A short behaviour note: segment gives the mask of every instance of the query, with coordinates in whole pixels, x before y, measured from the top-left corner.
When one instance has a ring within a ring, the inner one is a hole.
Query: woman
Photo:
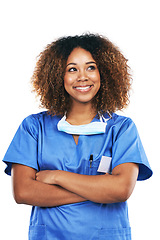
[[[116,46],[107,39],[99,35],[85,34],[87,35],[61,38],[47,46],[45,50],[40,54],[32,79],[34,90],[40,98],[42,107],[47,107],[47,111],[32,115],[26,118],[20,126],[4,158],[4,162],[7,164],[6,173],[10,175],[12,169],[14,196],[17,203],[33,205],[30,223],[29,234],[29,240],[61,239],[65,240],[78,239],[94,240],[99,239],[131,240],[131,232],[128,217],[127,200],[130,196],[137,180],[143,180],[149,178],[152,173],[135,125],[131,119],[115,114],[115,111],[125,108],[129,101],[129,92],[131,84],[131,78],[127,61]]]

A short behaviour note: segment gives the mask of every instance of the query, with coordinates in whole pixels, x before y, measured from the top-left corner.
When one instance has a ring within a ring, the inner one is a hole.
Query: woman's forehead
[[[68,57],[67,61],[67,65],[73,63],[73,64],[77,64],[82,62],[87,64],[93,62],[91,63],[95,63],[95,61],[92,56],[92,54],[88,51],[82,48],[78,47],[74,49],[73,50]]]

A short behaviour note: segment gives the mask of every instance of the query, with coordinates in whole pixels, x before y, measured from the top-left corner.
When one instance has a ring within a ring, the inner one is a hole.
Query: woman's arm
[[[109,203],[122,202],[127,200],[130,196],[133,190],[138,176],[138,172],[139,168],[137,164],[131,163],[125,163],[120,165],[119,165],[113,169],[112,174],[98,175],[94,176],[77,174],[59,170],[55,171],[42,171],[36,174],[36,179],[39,181],[45,182],[49,184],[56,184],[74,193],[79,195],[84,198],[94,202],[103,203]]]
[[[46,207],[51,207],[56,206],[73,203],[85,201],[85,199],[59,186],[46,184],[42,182],[39,182],[35,180],[36,171],[32,168],[23,165],[17,164],[13,164],[12,168],[13,190],[15,201],[20,204],[26,204],[35,206]]]

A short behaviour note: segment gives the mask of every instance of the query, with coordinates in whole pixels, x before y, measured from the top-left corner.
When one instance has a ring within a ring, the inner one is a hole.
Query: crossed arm
[[[116,166],[113,170],[111,175],[109,174],[92,176],[77,174],[65,171],[58,170],[50,171],[52,170],[41,171],[37,173],[36,170],[26,166],[18,164],[13,164],[12,168],[13,190],[15,200],[17,203],[45,207],[52,207],[67,204],[85,201],[88,200],[95,202],[102,203],[109,203],[122,202],[127,200],[130,196],[134,188],[137,179],[138,173],[138,165],[133,163],[127,163]]]

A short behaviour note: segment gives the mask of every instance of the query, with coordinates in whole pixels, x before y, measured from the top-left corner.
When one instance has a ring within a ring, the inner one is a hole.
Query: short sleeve
[[[25,119],[23,121],[19,127],[7,151],[5,155],[3,160],[7,165],[5,172],[6,174],[11,175],[11,171],[12,163],[16,163],[28,166],[38,170],[38,160],[37,162],[38,155],[37,151],[38,147],[38,140],[37,142],[38,136],[38,125],[37,121],[39,121],[31,115]]]
[[[118,128],[115,128],[113,144],[112,151],[112,169],[119,165],[119,164],[131,162],[139,164],[139,171],[138,180],[144,180],[150,178],[152,175],[152,171],[150,166],[141,141],[136,127],[134,123],[130,118],[126,118],[119,126]]]

